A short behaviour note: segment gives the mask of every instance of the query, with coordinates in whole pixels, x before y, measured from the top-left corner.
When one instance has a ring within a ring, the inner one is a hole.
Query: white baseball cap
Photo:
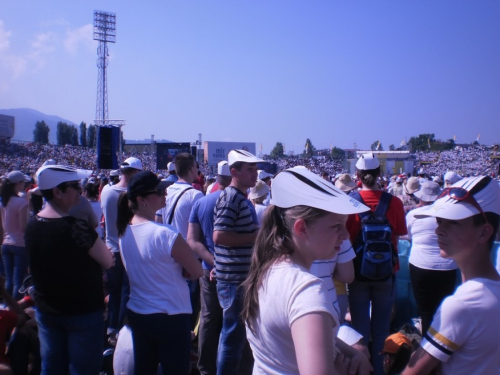
[[[38,189],[43,190],[51,189],[62,183],[70,181],[79,181],[90,176],[92,171],[88,170],[76,169],[69,167],[61,165],[45,165],[38,169],[36,173],[36,177],[38,182]]]
[[[444,180],[445,182],[453,184],[460,180],[461,178],[456,172],[452,171],[447,171],[444,176]]]
[[[253,163],[264,162],[264,160],[257,157],[249,152],[245,150],[233,150],[229,152],[228,157],[228,165],[231,166],[235,163],[238,162]]]
[[[271,203],[282,208],[288,208],[300,205],[313,207],[334,213],[343,214],[352,214],[364,212],[369,210],[369,208],[346,194],[329,182],[303,167],[299,166],[282,171],[277,174],[272,181],[273,193]]]
[[[169,172],[171,172],[175,171],[175,164],[173,162],[169,162],[167,165],[167,168]]]
[[[362,154],[359,158],[356,164],[356,168],[359,170],[372,170],[377,168],[381,165],[380,164],[375,154],[371,153],[366,153],[368,154]]]
[[[273,174],[271,174],[263,170],[258,170],[258,179],[260,180],[264,180],[262,179],[273,177]]]
[[[22,181],[25,182],[29,182],[32,180],[27,176],[22,173],[23,172],[17,171],[10,171],[6,176],[7,180],[11,183],[17,183]]]
[[[436,217],[452,220],[461,220],[481,213],[475,205],[471,203],[466,199],[462,200],[455,199],[450,194],[454,192],[449,189],[460,188],[473,193],[472,196],[484,212],[491,212],[500,215],[500,186],[498,182],[487,176],[479,176],[477,177],[464,178],[455,183],[452,187],[448,188],[443,191],[443,196],[435,201],[431,206],[427,206],[421,210],[421,215]]]
[[[143,170],[143,168],[142,164],[140,160],[134,157],[130,157],[123,161],[120,168],[122,169],[131,168],[139,170]]]
[[[223,160],[218,163],[218,175],[225,176],[231,176],[230,170],[227,161]]]

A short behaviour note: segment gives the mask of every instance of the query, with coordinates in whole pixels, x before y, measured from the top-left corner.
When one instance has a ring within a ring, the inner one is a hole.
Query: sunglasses
[[[459,187],[450,187],[443,190],[438,199],[442,197],[449,196],[454,199],[460,202],[469,203],[473,206],[480,212],[484,219],[487,224],[488,220],[482,209],[476,200],[471,192],[463,188]]]
[[[166,190],[164,189],[158,189],[154,190],[148,191],[144,193],[144,196],[149,196],[147,195],[155,194],[159,196],[165,196],[166,194]]]
[[[82,188],[80,183],[78,182],[75,182],[71,183],[67,183],[63,186],[67,188],[68,187],[72,188],[76,190],[81,190]]]

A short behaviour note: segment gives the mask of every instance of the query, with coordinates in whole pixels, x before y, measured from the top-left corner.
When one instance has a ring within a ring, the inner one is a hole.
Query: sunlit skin
[[[243,163],[243,164],[240,170],[235,168],[231,168],[231,172],[232,178],[231,186],[232,186],[245,193],[247,189],[255,186],[258,176],[258,171],[256,163]]]
[[[314,260],[323,260],[330,259],[338,253],[344,240],[348,239],[349,235],[346,228],[347,215],[329,213],[324,216],[308,224],[301,219],[297,220],[293,228],[294,241],[296,246],[294,253],[290,256],[294,262],[299,264],[309,269]]]

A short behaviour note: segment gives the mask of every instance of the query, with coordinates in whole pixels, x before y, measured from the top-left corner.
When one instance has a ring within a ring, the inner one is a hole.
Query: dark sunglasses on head
[[[459,187],[450,187],[443,190],[443,191],[437,199],[447,196],[460,202],[469,203],[473,206],[480,212],[484,219],[487,224],[488,222],[487,218],[482,209],[476,200],[471,192],[463,188]]]
[[[158,189],[154,190],[148,191],[144,193],[145,196],[153,194],[156,194],[160,196],[165,196],[166,194],[166,193],[165,189]]]

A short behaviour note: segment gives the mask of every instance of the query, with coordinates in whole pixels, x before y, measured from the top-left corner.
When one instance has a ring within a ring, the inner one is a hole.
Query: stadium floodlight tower
[[[116,14],[108,12],[94,10],[94,20],[93,39],[99,42],[97,50],[98,60],[97,58],[98,76],[96,108],[96,112],[94,124],[98,127],[97,137],[99,141],[99,133],[102,127],[108,128],[113,127],[120,128],[125,125],[125,120],[110,120],[108,117],[108,95],[107,82],[108,48],[107,43],[116,43]],[[120,139],[118,143],[121,152],[121,147],[122,143]],[[121,138],[121,130],[119,134]]]

